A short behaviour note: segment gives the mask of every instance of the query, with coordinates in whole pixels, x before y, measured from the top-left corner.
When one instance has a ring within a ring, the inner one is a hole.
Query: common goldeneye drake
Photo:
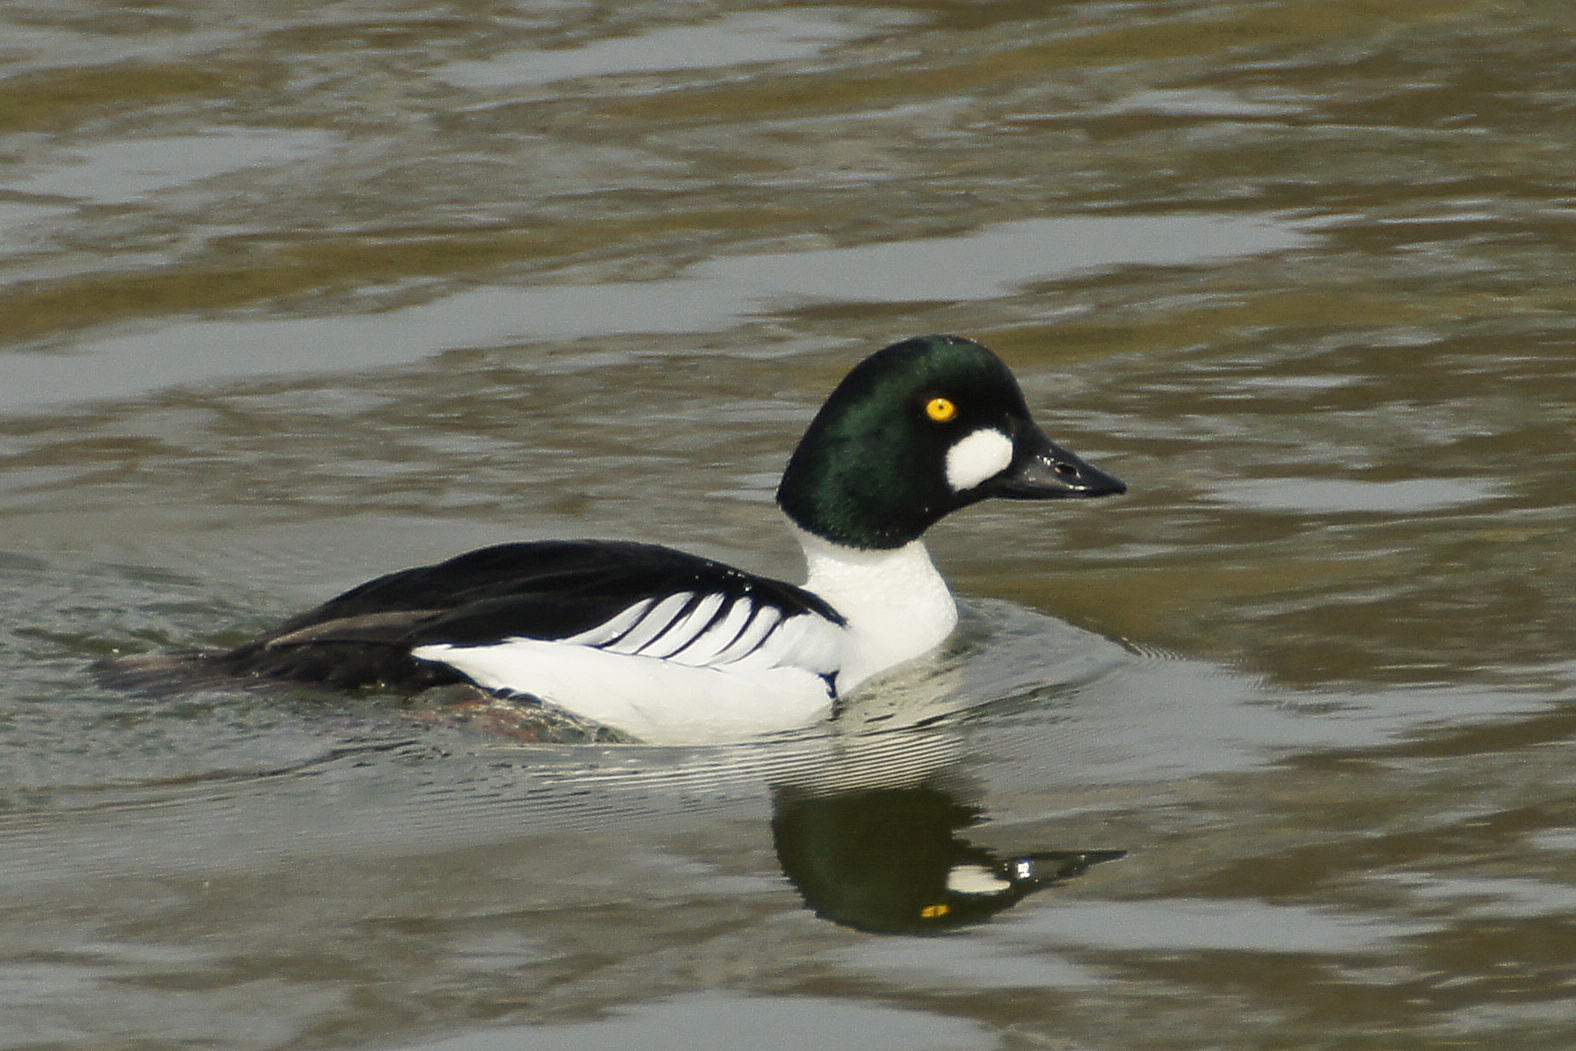
[[[983,345],[956,336],[936,335],[900,341],[866,358],[839,384],[816,415],[786,467],[776,497],[803,546],[809,578],[799,587],[669,548],[635,542],[551,541],[502,544],[373,579],[231,651],[195,657],[209,670],[232,675],[328,685],[413,690],[464,682],[506,695],[527,695],[577,716],[648,741],[718,740],[807,725],[828,715],[836,701],[879,672],[934,649],[957,624],[956,604],[920,537],[938,518],[987,497],[1038,499],[1123,493],[1125,484],[1054,444],[1032,421],[1019,386],[1003,362]]]

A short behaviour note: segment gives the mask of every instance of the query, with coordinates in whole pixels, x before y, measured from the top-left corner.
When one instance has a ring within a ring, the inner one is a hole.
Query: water
[[[1572,472],[1570,13],[1552,2],[1001,3],[709,4],[6,6],[0,22],[0,660],[0,1048],[723,1048],[747,1026],[765,1048],[1568,1048],[1574,1038],[1576,563],[1569,537]],[[366,577],[500,540],[584,534],[661,541],[782,575],[798,572],[770,492],[807,416],[851,363],[883,342],[933,330],[976,336],[1008,358],[1049,432],[1132,486],[1120,501],[973,508],[935,530],[933,548],[966,605],[961,635],[938,661],[861,702],[840,727],[727,748],[531,745],[366,698],[209,693],[164,702],[100,689],[86,670],[99,656],[228,643]],[[945,877],[989,882],[981,862],[1088,851],[1125,851],[978,917],[944,894]],[[925,907],[938,934],[873,933]]]

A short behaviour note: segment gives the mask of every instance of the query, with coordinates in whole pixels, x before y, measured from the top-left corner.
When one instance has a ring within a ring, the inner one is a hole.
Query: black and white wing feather
[[[546,541],[486,547],[435,565],[402,571],[372,580],[290,620],[271,633],[212,660],[231,673],[352,687],[369,686],[416,690],[465,678],[446,664],[412,654],[499,646],[518,639],[556,642],[699,667],[800,667],[832,681],[837,661],[836,637],[844,619],[827,603],[803,589],[666,547],[611,541]]]

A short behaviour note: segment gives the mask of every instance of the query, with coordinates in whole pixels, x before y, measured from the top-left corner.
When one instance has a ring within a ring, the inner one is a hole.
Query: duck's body
[[[648,740],[697,740],[739,736],[809,724],[869,677],[935,648],[956,626],[956,603],[919,537],[929,525],[950,511],[991,495],[1026,499],[1120,493],[1124,485],[1053,445],[1032,422],[1016,383],[1001,361],[978,343],[937,335],[892,345],[862,362],[828,398],[789,463],[777,497],[801,540],[810,573],[799,587],[668,548],[617,541],[552,541],[501,545],[379,578],[341,595],[237,649],[200,658],[211,668],[231,674],[348,687],[378,686],[408,691],[467,680],[487,690],[535,697],[573,714]]]

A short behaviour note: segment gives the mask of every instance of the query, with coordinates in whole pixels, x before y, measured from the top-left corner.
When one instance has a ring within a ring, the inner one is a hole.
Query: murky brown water
[[[841,4],[291,3],[0,6],[0,711],[0,1048],[721,1048],[843,1049],[1568,1048],[1576,1039],[1576,575],[1573,499],[1576,22],[1565,3],[1339,0]],[[99,655],[227,642],[370,575],[501,539],[590,534],[670,542],[781,574],[797,567],[769,500],[778,470],[819,398],[863,352],[930,330],[968,333],[1006,356],[1053,434],[1130,482],[1127,499],[1067,507],[981,507],[940,526],[933,545],[969,610],[959,641],[930,679],[867,702],[870,720],[932,686],[968,717],[864,738],[853,728],[726,749],[539,748],[404,720],[385,703],[255,694],[158,702],[100,690],[85,669]],[[924,862],[919,842],[1016,854],[1112,848],[1129,852],[941,938],[867,933],[816,914],[873,925]]]

